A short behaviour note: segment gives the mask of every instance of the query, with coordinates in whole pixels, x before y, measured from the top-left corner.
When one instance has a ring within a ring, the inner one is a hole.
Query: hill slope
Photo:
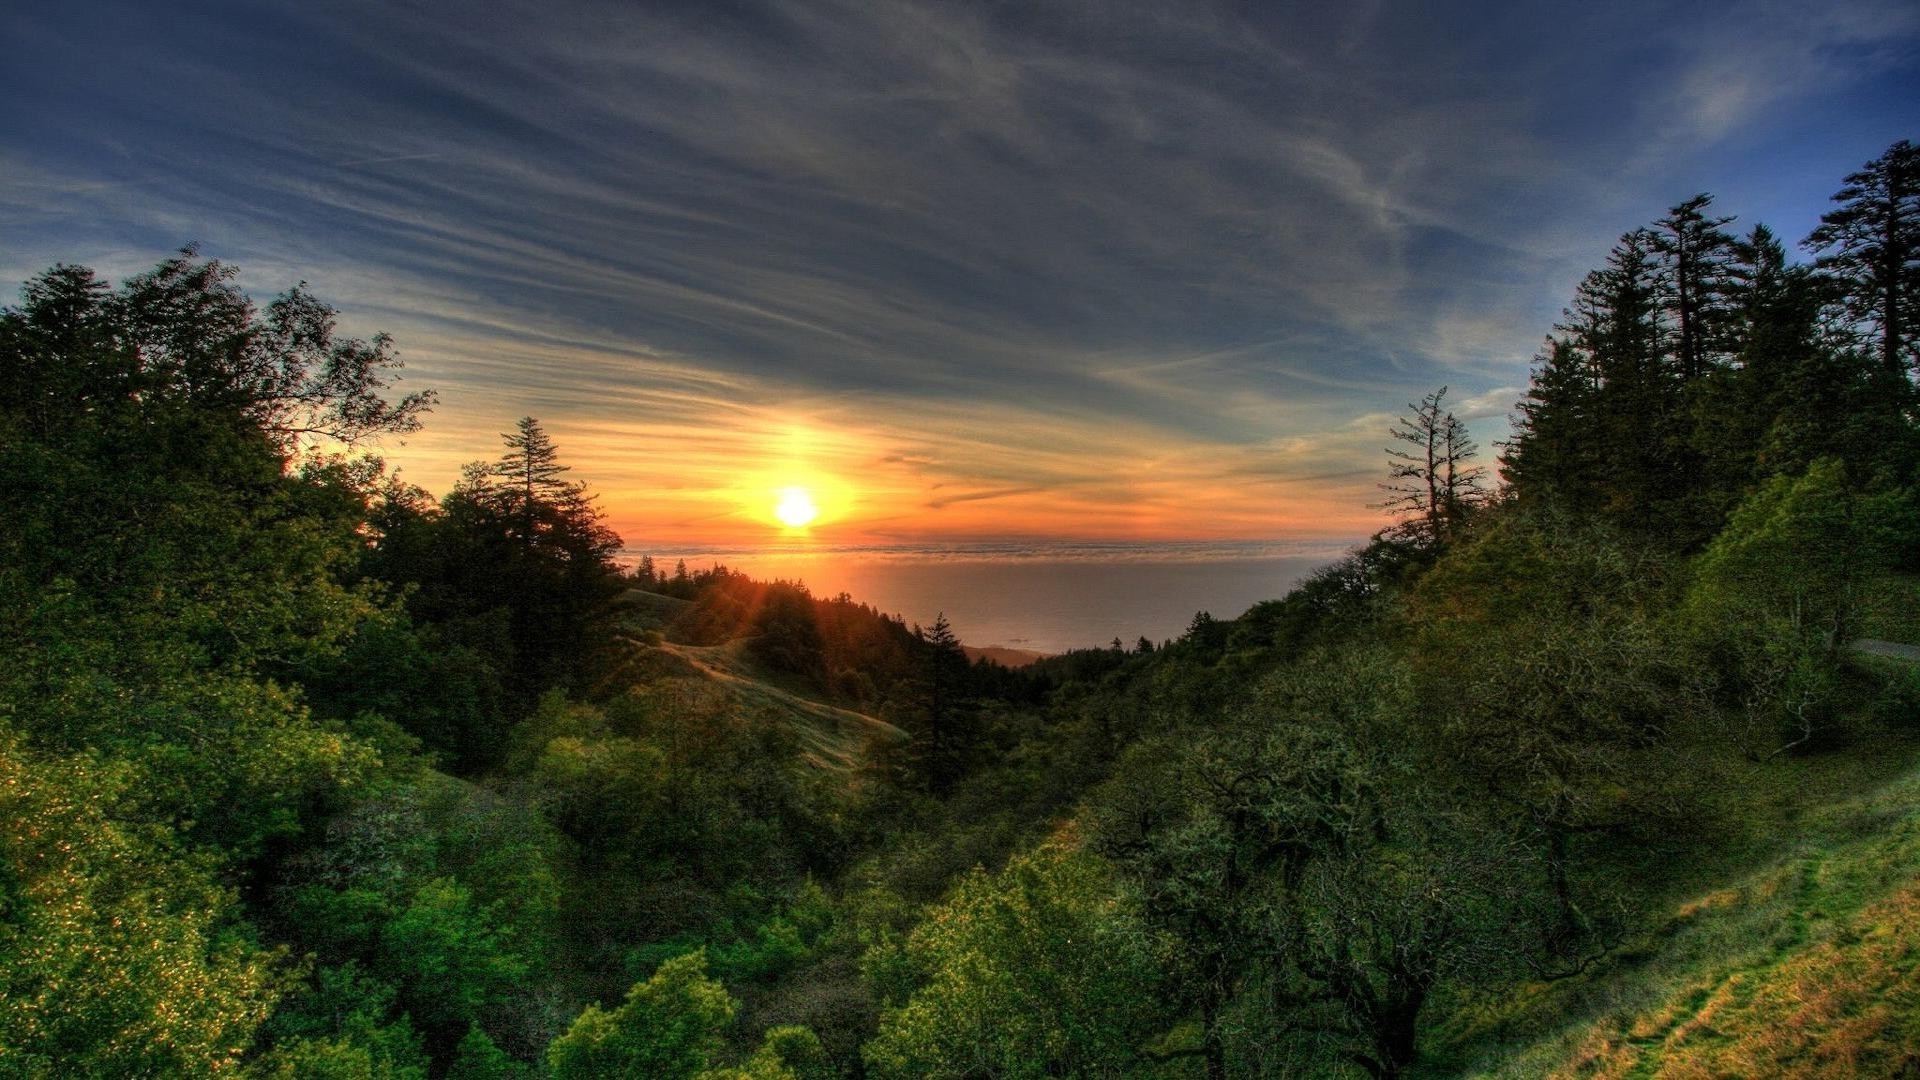
[[[818,767],[850,771],[860,764],[863,749],[871,739],[896,740],[907,738],[904,731],[876,717],[819,701],[781,685],[779,679],[754,662],[746,650],[750,639],[737,639],[720,646],[696,646],[665,642],[649,647],[680,662],[689,676],[700,678],[725,691],[743,713],[777,718],[796,734],[804,748],[804,759]]]
[[[1672,905],[1606,964],[1577,979],[1529,985],[1455,1014],[1455,1034],[1483,1046],[1479,1061],[1460,1070],[1467,1075],[1505,1077],[1819,1077],[1908,1076],[1920,1071],[1920,770],[1910,770],[1880,784],[1855,774],[1865,791],[1820,805],[1792,808],[1762,827],[1782,829],[1782,840],[1758,868]],[[1814,789],[1844,783],[1847,769],[1795,766],[1780,781]],[[1550,1033],[1516,1048],[1514,1032],[1527,1029]]]
[[[823,769],[849,773],[858,767],[868,742],[905,739],[906,732],[874,716],[819,700],[801,681],[769,669],[750,654],[751,637],[737,638],[720,644],[703,646],[670,641],[663,635],[693,606],[689,601],[634,589],[622,601],[623,642],[632,652],[628,662],[616,667],[614,680],[637,680],[655,685],[672,680],[684,680],[707,692],[720,694],[735,713],[783,725],[799,739],[803,761]]]

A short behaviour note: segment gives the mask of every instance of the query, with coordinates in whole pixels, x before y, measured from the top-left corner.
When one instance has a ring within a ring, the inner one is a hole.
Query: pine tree
[[[1841,286],[1843,312],[1874,341],[1882,366],[1890,373],[1905,375],[1910,368],[1920,369],[1920,148],[1903,139],[1847,179],[1832,200],[1841,205],[1824,216],[1802,246],[1819,255],[1816,265]]]
[[[1521,499],[1545,499],[1605,514],[1644,530],[1663,531],[1684,514],[1692,480],[1688,468],[1691,450],[1681,389],[1684,383],[1679,365],[1668,363],[1661,317],[1663,271],[1654,254],[1656,236],[1650,229],[1627,232],[1609,254],[1606,265],[1586,275],[1548,344],[1521,409],[1515,437],[1507,444],[1502,469]]]
[[[572,485],[559,478],[571,468],[558,464],[556,448],[536,419],[530,416],[518,420],[515,432],[501,436],[509,450],[494,467],[494,474],[520,492],[523,499],[529,503],[542,500],[557,501],[572,493]]]
[[[1527,397],[1517,404],[1519,415],[1514,436],[1505,446],[1500,466],[1505,482],[1525,498],[1550,491],[1577,504],[1590,504],[1597,494],[1602,466],[1596,415],[1598,386],[1587,359],[1564,337],[1549,338],[1534,367]]]
[[[590,663],[584,644],[611,613],[611,600],[627,587],[613,559],[622,541],[607,525],[584,484],[568,481],[554,445],[535,419],[520,420],[515,433],[504,435],[507,451],[498,461],[468,465],[459,486],[442,503],[450,536],[448,578],[473,604],[506,609],[509,615],[513,693],[524,696],[585,670]]]
[[[926,650],[923,671],[925,694],[922,730],[915,733],[922,744],[917,756],[919,767],[930,789],[941,796],[949,792],[971,763],[976,741],[974,703],[967,699],[969,663],[959,640],[942,612],[922,636]]]
[[[1683,381],[1691,383],[1705,375],[1725,349],[1726,297],[1730,282],[1729,267],[1736,251],[1733,237],[1721,229],[1732,217],[1709,217],[1703,212],[1712,198],[1703,192],[1676,206],[1647,232],[1649,250],[1657,259],[1659,289],[1666,322],[1667,353]]]

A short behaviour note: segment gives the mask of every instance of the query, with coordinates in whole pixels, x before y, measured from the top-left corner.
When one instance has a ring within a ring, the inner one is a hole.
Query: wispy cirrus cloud
[[[394,331],[417,379],[443,391],[429,430],[389,456],[436,489],[523,413],[539,414],[630,533],[760,528],[757,486],[801,474],[836,490],[841,527],[895,535],[1259,536],[1372,528],[1370,470],[1400,404],[1444,383],[1489,443],[1569,287],[1619,232],[1700,188],[1753,198],[1749,217],[1812,201],[1913,121],[1915,19],[1880,0],[1804,5],[1367,5],[1283,10],[1251,5],[1075,2],[1009,6],[776,0],[735,6],[560,3],[104,6],[16,15],[17,63],[0,75],[0,268],[19,278],[61,258],[126,274],[188,239],[242,266],[257,292],[309,279],[358,332]]]

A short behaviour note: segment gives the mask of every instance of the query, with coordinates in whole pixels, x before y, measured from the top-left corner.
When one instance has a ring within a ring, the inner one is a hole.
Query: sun
[[[799,487],[789,487],[782,490],[774,514],[782,524],[791,529],[804,528],[817,517],[818,511],[809,490]]]

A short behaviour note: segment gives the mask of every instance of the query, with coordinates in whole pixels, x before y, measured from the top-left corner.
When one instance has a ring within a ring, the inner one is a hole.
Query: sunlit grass
[[[1787,764],[1756,774],[1738,797],[1753,813],[1750,844],[1737,846],[1734,855],[1761,856],[1764,830],[1784,840],[1770,857],[1718,888],[1701,888],[1652,916],[1611,962],[1580,978],[1528,985],[1460,1008],[1435,1041],[1479,1048],[1463,1060],[1465,1074],[1506,1077],[1891,1076],[1920,1055],[1920,770],[1877,784],[1868,778],[1873,766],[1911,758],[1911,748],[1880,746],[1876,751]],[[1849,773],[1858,795],[1842,794]]]

